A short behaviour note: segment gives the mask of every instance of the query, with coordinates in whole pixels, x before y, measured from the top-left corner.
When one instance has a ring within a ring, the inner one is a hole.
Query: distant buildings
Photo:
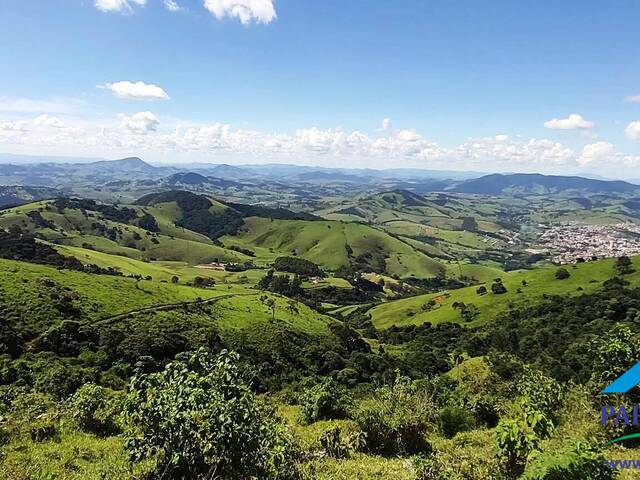
[[[626,223],[611,225],[590,225],[572,222],[565,225],[550,227],[540,236],[539,241],[550,253],[554,262],[563,264],[576,262],[580,259],[588,260],[593,257],[604,258],[636,255],[640,255],[640,225]]]

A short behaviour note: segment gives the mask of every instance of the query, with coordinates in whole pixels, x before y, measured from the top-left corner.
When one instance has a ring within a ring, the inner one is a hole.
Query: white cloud
[[[124,81],[120,81],[115,83],[108,83],[100,87],[110,89],[118,98],[134,100],[143,100],[147,101],[160,100],[168,100],[170,98],[164,89],[159,86],[152,84],[147,84],[141,81],[136,82]]]
[[[383,168],[399,166],[420,168],[505,171],[576,172],[579,167],[608,174],[613,170],[620,176],[625,169],[632,172],[640,163],[640,155],[622,154],[609,142],[593,142],[576,151],[550,139],[512,137],[502,134],[481,138],[471,138],[456,146],[449,147],[438,144],[413,129],[378,129],[372,134],[339,128],[302,128],[290,133],[234,128],[226,123],[216,123],[163,128],[157,116],[148,110],[132,114],[120,114],[117,118],[88,121],[82,117],[64,116],[64,126],[59,118],[44,114],[33,120],[16,119],[0,122],[0,144],[5,151],[38,151],[42,153],[75,154],[115,157],[137,151],[141,155],[175,161],[278,162],[314,165]],[[640,124],[637,132],[640,139]]]
[[[10,97],[0,97],[0,112],[40,113],[73,113],[83,102],[73,99],[45,100],[32,99],[28,98]]]
[[[640,141],[640,121],[634,121],[629,124],[625,130],[625,135],[626,133],[627,138],[635,142],[636,141]]]
[[[132,5],[144,6],[146,4],[146,0],[95,0],[95,7],[99,10],[103,12],[128,12],[132,11]]]
[[[625,101],[630,102],[640,102],[640,94],[636,95],[626,97]]]
[[[589,129],[595,126],[593,122],[585,120],[581,115],[573,113],[566,118],[559,119],[555,118],[551,120],[544,123],[544,126],[549,129],[566,130]]]
[[[390,129],[391,127],[391,120],[388,118],[384,118],[382,122],[382,129],[386,131]]]
[[[505,135],[495,135],[497,136],[469,140],[456,148],[456,159],[469,163],[475,163],[479,165],[491,163],[495,165],[510,166],[517,165],[531,167],[569,165],[575,162],[575,153],[561,144],[547,139],[532,138],[528,140],[522,140],[512,139]]]
[[[18,121],[11,122],[11,121],[0,122],[0,132],[24,132],[28,131],[28,122],[22,120]]]
[[[131,116],[128,116],[124,114],[119,115],[122,121],[122,126],[126,132],[133,134],[146,134],[157,130],[160,123],[158,118],[151,112],[145,111],[147,112],[139,112]]]
[[[48,114],[44,114],[37,117],[34,121],[34,125],[42,127],[63,128],[66,126],[59,118],[47,115]]]
[[[178,5],[176,1],[172,0],[164,0],[164,5],[167,10],[173,12],[177,12],[182,10],[182,6]]]
[[[608,142],[596,142],[596,143],[585,145],[581,156],[578,160],[579,165],[584,166],[597,162],[613,158],[615,154],[615,149],[614,145]]]
[[[273,0],[204,0],[204,7],[208,10],[218,19],[222,19],[226,17],[234,17],[239,19],[245,25],[252,22],[261,23],[269,23],[277,18]]]

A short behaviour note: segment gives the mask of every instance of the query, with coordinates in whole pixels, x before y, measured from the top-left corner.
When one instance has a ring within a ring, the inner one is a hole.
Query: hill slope
[[[503,195],[507,194],[526,195],[534,195],[553,194],[569,192],[598,193],[636,193],[640,191],[640,187],[623,181],[605,181],[572,176],[558,176],[535,174],[513,174],[509,175],[493,174],[463,182],[451,190],[456,192],[489,195]]]

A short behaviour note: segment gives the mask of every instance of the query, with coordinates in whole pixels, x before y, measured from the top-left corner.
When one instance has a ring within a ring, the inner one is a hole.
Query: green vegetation
[[[571,274],[570,278],[560,281],[555,279],[556,267],[544,267],[531,270],[517,271],[504,275],[501,282],[506,289],[507,293],[479,295],[477,291],[480,287],[475,286],[392,301],[373,307],[369,312],[372,321],[377,328],[387,328],[394,325],[420,324],[426,322],[434,324],[445,322],[461,322],[460,314],[453,307],[453,303],[474,304],[480,312],[471,323],[472,326],[494,319],[498,314],[528,303],[539,300],[545,295],[578,294],[582,292],[591,292],[601,287],[602,283],[616,274],[614,267],[615,261],[610,259],[577,264],[568,269]],[[640,283],[640,276],[634,273],[624,278],[634,284]],[[422,306],[432,300],[436,302],[435,308],[423,311]],[[483,285],[490,291],[492,285]],[[635,258],[634,263],[640,261]]]
[[[356,202],[330,198],[313,215],[281,208],[243,205],[185,192],[153,194],[132,205],[109,205],[81,199],[60,199],[13,207],[0,213],[0,322],[0,476],[4,478],[121,479],[178,478],[194,480],[209,478],[484,480],[579,478],[595,480],[616,478],[603,460],[638,456],[633,443],[605,446],[614,428],[602,428],[597,421],[601,388],[635,363],[640,353],[640,276],[637,258],[592,260],[559,267],[508,242],[527,199],[497,199],[478,202],[463,195],[394,191],[366,197]],[[531,267],[506,271],[507,264]]]

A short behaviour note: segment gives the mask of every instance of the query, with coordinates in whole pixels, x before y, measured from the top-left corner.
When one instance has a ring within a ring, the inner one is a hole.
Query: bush
[[[522,478],[524,480],[610,480],[615,478],[614,472],[607,465],[604,457],[599,449],[584,443],[577,443],[559,452],[555,451],[546,451],[536,456],[533,460],[529,462]]]
[[[476,425],[476,421],[473,415],[468,410],[453,406],[448,406],[441,409],[438,419],[438,426],[440,431],[445,437],[450,438],[454,437],[457,433],[472,430]]]
[[[104,388],[94,384],[89,383],[84,385],[70,398],[68,406],[70,414],[82,430],[100,435],[106,436],[115,434],[119,432],[119,428],[116,421],[118,411],[115,398]]]
[[[431,447],[424,436],[436,422],[433,416],[435,409],[432,397],[425,391],[420,389],[407,378],[399,376],[392,387],[384,387],[376,391],[371,405],[358,412],[355,419],[365,436],[367,450],[373,453],[384,455],[409,454],[425,454],[431,452]]]
[[[496,281],[491,285],[491,290],[493,294],[502,294],[507,293],[507,290],[502,281]]]
[[[345,418],[350,405],[346,398],[343,389],[338,386],[333,380],[329,379],[308,389],[300,397],[301,413],[303,423],[309,424],[319,420],[340,419]]]
[[[416,480],[502,480],[506,478],[501,471],[495,446],[495,437],[491,431],[483,430],[473,430],[475,431],[460,434],[453,439],[440,442],[436,451],[428,456],[416,456],[411,459]]]
[[[342,430],[338,425],[323,432],[318,439],[318,443],[321,454],[328,457],[338,459],[348,458],[353,454],[361,450],[364,446],[364,440],[362,432],[356,431],[346,434]]]
[[[238,355],[224,351],[214,358],[201,349],[169,364],[163,372],[133,377],[123,407],[127,424],[126,447],[133,461],[156,458],[155,475],[167,478],[211,478],[238,479],[253,478],[288,479],[297,477],[297,467],[294,461],[296,451],[290,436],[273,411],[259,403],[243,379],[238,364]]]
[[[571,276],[569,272],[566,268],[561,267],[560,269],[559,267],[555,273],[555,278],[559,280],[562,280],[567,279]]]

